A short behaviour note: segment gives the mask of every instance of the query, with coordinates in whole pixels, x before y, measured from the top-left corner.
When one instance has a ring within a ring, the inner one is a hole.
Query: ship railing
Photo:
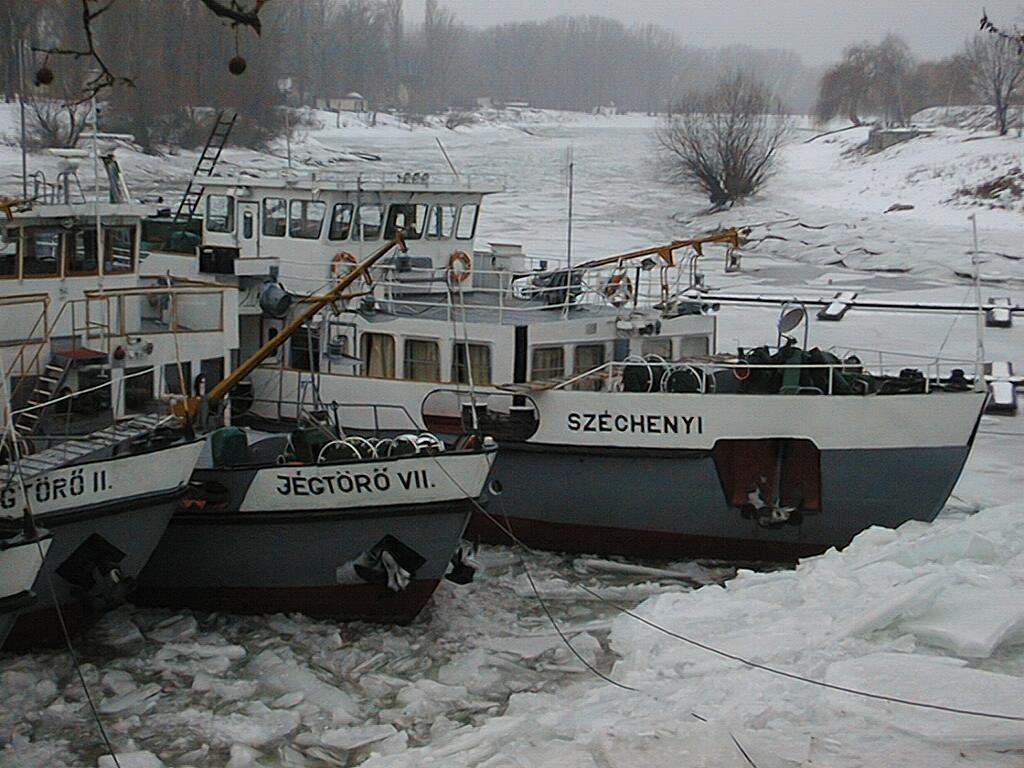
[[[588,307],[613,307],[625,312],[648,308],[663,297],[660,290],[649,289],[628,295],[609,292],[607,274],[613,270],[578,270],[579,283],[572,283],[573,277],[567,273],[567,285],[540,286],[529,284],[529,278],[541,272],[513,272],[505,270],[472,270],[469,281],[461,284],[450,282],[448,270],[423,267],[406,268],[399,273],[395,265],[388,265],[374,283],[383,290],[383,301],[394,307],[408,307],[416,309],[445,306],[449,321],[455,311],[489,309],[497,311],[499,323],[506,312],[515,314],[560,311],[567,313],[571,308]],[[401,292],[413,291],[419,286],[440,286],[445,286],[447,299],[444,303],[402,296]],[[475,299],[461,296],[463,291]],[[481,304],[480,297],[490,300]],[[405,279],[397,279],[400,273]]]
[[[668,361],[653,355],[646,357],[634,356],[622,361],[609,361],[555,383],[549,388],[555,390],[578,389],[593,391],[622,391],[624,373],[629,366],[647,366],[650,384],[645,392],[667,392],[664,385],[669,375],[682,371],[690,371],[697,386],[695,393],[714,394],[717,390],[715,373],[731,372],[738,382],[745,381],[755,370],[782,372],[789,371],[827,371],[827,386],[792,385],[780,387],[778,394],[803,394],[836,395],[837,376],[864,373],[874,377],[898,377],[901,372],[911,366],[922,374],[924,394],[931,392],[944,375],[948,376],[954,368],[969,365],[972,361],[962,359],[869,350],[878,356],[878,367],[869,371],[862,361],[841,360],[836,363],[750,363],[734,358],[708,357],[694,358],[678,361]]]
[[[294,400],[288,401],[272,398],[263,398],[255,397],[250,400],[254,404],[262,404],[276,407],[279,420],[286,418],[280,406],[285,405],[295,408],[296,417],[303,415],[309,415],[311,411],[328,409],[342,411],[366,411],[368,415],[367,424],[372,423],[372,427],[366,427],[376,433],[405,429],[419,431],[421,428],[405,406],[401,404],[391,404],[329,401],[320,403],[313,407],[298,394]],[[389,426],[393,421],[381,417],[389,414],[394,414],[403,419],[408,426]],[[351,428],[361,432],[361,427]]]
[[[335,184],[354,191],[400,191],[404,188],[446,191],[502,191],[507,188],[508,177],[503,174],[478,173],[466,174],[439,173],[420,171],[404,171],[361,173],[334,171],[290,171],[284,171],[277,177],[253,177],[249,176],[217,177],[213,183],[221,185],[227,183],[242,187],[248,186],[263,187],[279,184],[293,186],[298,183],[325,184]],[[201,177],[204,182],[210,181],[205,177]]]

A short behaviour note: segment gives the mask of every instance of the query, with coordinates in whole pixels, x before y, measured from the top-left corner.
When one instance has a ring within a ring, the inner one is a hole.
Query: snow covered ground
[[[1018,766],[1024,763],[1024,722],[941,711],[855,696],[777,675],[710,653],[665,632],[703,642],[745,659],[822,682],[937,705],[1024,718],[1024,471],[1021,418],[985,417],[966,472],[939,522],[865,531],[848,549],[809,559],[790,571],[709,570],[687,562],[630,564],[530,553],[522,555],[546,604],[581,656],[625,689],[593,676],[566,648],[543,612],[516,552],[500,547],[482,551],[485,569],[472,586],[444,585],[421,619],[408,628],[341,626],[295,616],[241,617],[124,609],[111,615],[81,643],[84,670],[123,767],[430,766],[605,768],[612,766]],[[291,146],[297,165],[350,172],[447,171],[438,138],[462,173],[504,174],[509,190],[486,201],[480,241],[522,242],[532,256],[565,259],[565,150],[572,145],[576,167],[574,259],[579,260],[726,226],[752,225],[742,273],[725,275],[719,254],[709,252],[703,267],[712,290],[819,296],[847,289],[885,299],[957,302],[971,299],[969,213],[978,214],[985,294],[1022,300],[1024,261],[1021,206],[957,196],[1019,166],[1024,140],[937,126],[934,133],[870,156],[857,150],[866,128],[816,138],[810,129],[797,131],[778,174],[760,196],[729,211],[708,215],[700,198],[658,181],[651,118],[586,116],[534,111],[511,118],[494,115],[468,127],[377,125],[353,117],[337,128],[334,115],[319,115],[324,127],[302,130]],[[0,655],[0,767],[109,766],[66,653]],[[852,311],[839,324],[812,323],[811,343],[826,347],[908,350],[973,359],[973,316]],[[120,153],[135,193],[171,198],[182,189],[196,154],[152,158],[124,149]],[[773,341],[774,310],[724,307],[718,337],[722,347]],[[14,108],[0,105],[0,193],[17,193],[20,184]],[[1014,329],[987,331],[988,357],[1024,367],[1021,318]],[[269,153],[227,150],[225,164],[254,171],[284,168],[282,141]],[[54,159],[33,155],[31,165],[53,175]],[[626,606],[650,624],[620,612]],[[885,213],[895,203],[914,208]]]

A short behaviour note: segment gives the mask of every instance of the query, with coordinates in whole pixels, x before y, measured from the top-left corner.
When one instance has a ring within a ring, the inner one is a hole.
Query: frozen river
[[[898,532],[870,530],[847,550],[805,562],[795,571],[742,574],[722,588],[733,567],[707,568],[691,563],[648,563],[624,569],[604,561],[487,547],[478,554],[483,568],[472,586],[443,585],[422,617],[409,627],[340,626],[297,616],[242,617],[123,609],[107,617],[79,646],[84,672],[123,767],[438,766],[605,768],[613,766],[747,766],[774,766],[1020,765],[1024,758],[1024,726],[1018,720],[950,715],[831,694],[714,657],[621,614],[615,606],[636,606],[652,622],[749,658],[841,685],[1000,714],[1024,716],[1024,537],[1021,526],[1021,420],[985,417],[972,459],[945,515],[933,526],[910,524]],[[504,175],[508,190],[485,201],[479,232],[480,241],[520,242],[530,255],[555,261],[565,257],[567,148],[572,147],[575,166],[574,259],[592,258],[727,226],[756,225],[741,275],[724,275],[720,254],[709,254],[705,271],[713,289],[827,296],[840,289],[922,301],[968,299],[969,210],[945,202],[958,180],[1019,151],[1021,145],[933,144],[896,150],[885,163],[846,155],[853,138],[802,143],[811,133],[797,134],[767,191],[748,205],[708,216],[699,197],[659,181],[651,120],[640,116],[611,119],[549,120],[463,131],[347,128],[316,130],[294,142],[295,158],[346,172],[447,171],[438,136],[461,173]],[[0,767],[96,766],[104,751],[66,652],[0,656]],[[812,324],[812,345],[895,349],[974,357],[972,316],[852,312],[840,324]],[[1024,275],[1020,212],[979,210],[987,294],[1021,296]],[[135,191],[173,195],[189,172],[195,156],[151,158],[121,153]],[[774,342],[774,310],[723,308],[719,345]],[[1019,327],[988,334],[989,357],[1024,366],[1024,334]],[[569,652],[542,608],[520,556],[557,624],[588,663],[631,690],[598,679]],[[268,171],[284,165],[277,157],[229,150],[227,162]],[[2,183],[13,184],[18,155],[0,147]],[[380,155],[380,162],[338,162],[356,152]],[[916,206],[903,214],[882,213],[894,201]]]

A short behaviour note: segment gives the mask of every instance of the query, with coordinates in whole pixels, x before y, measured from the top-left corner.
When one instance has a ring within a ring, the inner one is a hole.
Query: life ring
[[[743,368],[733,367],[732,372],[737,381],[745,381],[750,377],[751,371],[751,367],[744,361],[742,361],[745,367]]]
[[[331,263],[331,276],[333,280],[338,280],[353,269],[358,262],[350,252],[342,251],[335,254]],[[342,265],[347,265],[343,270]]]
[[[456,284],[460,284],[470,277],[472,265],[470,257],[465,251],[457,250],[450,254],[448,262],[448,277],[451,282]],[[456,267],[461,264],[461,268]]]
[[[633,299],[633,285],[632,281],[624,271],[617,271],[611,275],[604,288],[604,293],[611,303],[616,306],[620,306],[627,303]]]

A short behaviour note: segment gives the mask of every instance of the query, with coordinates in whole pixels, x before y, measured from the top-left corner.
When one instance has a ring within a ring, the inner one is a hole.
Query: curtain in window
[[[471,369],[473,385],[491,385],[491,362],[490,349],[487,345],[479,344],[469,344],[469,365]],[[457,343],[454,348],[453,367],[453,378],[455,382],[465,384],[470,383],[470,370],[467,370],[466,361],[466,343]]]
[[[372,377],[394,379],[395,373],[394,339],[388,335],[367,333],[362,336],[364,371],[365,375]]]
[[[575,349],[573,374],[580,375],[599,366],[604,363],[605,353],[603,345],[579,345]],[[573,389],[588,391],[599,391],[603,390],[604,378],[603,373],[598,373],[585,379],[578,381],[573,385]]]
[[[548,347],[544,348],[534,348],[532,355],[532,381],[547,381],[562,378],[564,374],[564,350],[560,347]]]
[[[440,366],[439,347],[436,342],[415,340],[406,340],[405,378],[409,380],[435,382],[440,381]]]

